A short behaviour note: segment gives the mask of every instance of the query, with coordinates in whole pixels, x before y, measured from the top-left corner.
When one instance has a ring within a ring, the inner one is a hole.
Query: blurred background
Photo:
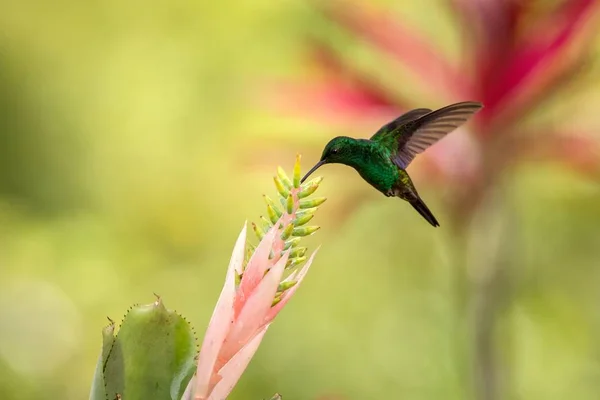
[[[335,135],[367,137],[390,119],[413,107],[439,108],[454,101],[479,100],[487,106],[470,125],[453,133],[408,167],[418,189],[442,225],[434,230],[406,203],[384,197],[365,184],[352,169],[341,166],[324,166],[320,193],[329,198],[315,219],[322,228],[308,243],[323,246],[302,287],[274,324],[230,399],[264,399],[279,391],[287,399],[597,399],[600,394],[600,122],[598,1],[426,0],[281,1],[54,1],[0,1],[0,393],[3,399],[86,399],[107,316],[118,321],[132,303],[151,303],[154,291],[195,326],[200,342],[221,288],[233,244],[245,219],[256,221],[264,211],[261,195],[276,193],[271,180],[278,164],[290,171],[296,152],[302,153],[305,171],[316,162],[325,143]]]

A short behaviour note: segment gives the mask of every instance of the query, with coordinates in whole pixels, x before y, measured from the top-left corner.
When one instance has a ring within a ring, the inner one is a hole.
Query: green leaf
[[[106,385],[106,399],[113,400],[119,395],[126,400],[168,399],[180,400],[189,381],[193,375],[195,367],[196,343],[192,329],[185,319],[175,312],[166,309],[160,299],[151,304],[135,306],[128,312],[118,332],[104,366],[104,381]]]

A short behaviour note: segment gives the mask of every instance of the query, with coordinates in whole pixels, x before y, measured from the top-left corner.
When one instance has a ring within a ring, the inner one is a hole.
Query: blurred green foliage
[[[4,400],[40,398],[81,399],[88,395],[107,315],[118,321],[130,304],[149,301],[154,291],[189,319],[201,336],[216,302],[234,241],[245,219],[255,219],[262,209],[261,193],[272,193],[272,179],[277,163],[290,169],[296,149],[273,156],[273,171],[243,169],[239,159],[252,159],[242,145],[271,131],[284,137],[293,133],[315,141],[314,130],[327,133],[327,127],[288,122],[257,109],[267,77],[296,75],[299,69],[302,33],[310,29],[314,16],[302,2],[112,1],[92,2],[30,0],[0,3],[0,391]],[[445,230],[438,192],[422,192],[443,226],[432,230],[406,205],[373,193],[371,201],[351,215],[342,227],[330,218],[332,204],[325,204],[315,219],[323,228],[317,240],[324,245],[298,295],[275,322],[231,399],[260,399],[279,391],[287,399],[313,399],[324,394],[338,394],[349,398],[461,399],[463,391],[455,370],[460,355],[448,333],[456,323],[451,299],[454,269],[452,232]],[[495,340],[506,364],[506,383],[512,399],[596,399],[600,390],[600,234],[600,186],[554,167],[531,165],[512,172],[502,188],[512,244],[508,267],[512,300],[504,307],[501,333]],[[423,12],[442,5],[442,1],[411,2],[402,12],[431,36],[437,27],[443,31],[441,47],[452,50],[456,40],[446,35],[449,22],[442,11],[434,15],[446,23],[427,24]],[[576,123],[600,132],[598,82],[591,83],[580,97]],[[323,195],[334,199],[346,186],[365,184],[350,170],[332,166],[324,173]],[[492,235],[483,226],[479,234]],[[315,160],[304,160],[305,169]]]

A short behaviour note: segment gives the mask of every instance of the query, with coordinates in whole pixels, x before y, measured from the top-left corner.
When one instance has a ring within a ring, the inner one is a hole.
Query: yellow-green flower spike
[[[293,229],[292,231],[292,235],[298,237],[302,237],[311,235],[315,232],[321,227],[317,226],[308,226],[306,227],[298,227]]]
[[[294,229],[294,228],[293,224],[289,224],[288,227],[287,225],[281,236],[281,239],[285,241],[291,236]]]
[[[300,200],[299,203],[299,208],[301,209],[305,209],[317,207],[324,203],[327,199],[324,197],[318,197],[320,198],[308,199]]]
[[[288,214],[292,214],[294,210],[293,211],[294,201],[293,196],[290,194],[287,199],[286,206],[286,210]]]
[[[301,240],[300,236],[295,238],[289,239],[289,240],[285,242],[283,250],[287,250],[291,248],[293,248],[297,246]]]
[[[278,287],[276,291],[281,293],[291,288],[297,284],[297,281],[288,281],[284,282],[281,282]]]
[[[301,257],[305,255],[307,250],[307,248],[305,247],[295,247],[290,253],[290,258],[297,257]]]
[[[309,222],[314,216],[314,214],[307,214],[302,216],[301,216],[294,219],[293,224],[296,227],[301,226]]]
[[[280,178],[276,176],[275,178],[274,176],[274,182],[277,190],[279,194],[282,198],[287,198],[287,197],[289,193],[288,189],[286,188]]]
[[[315,233],[320,228],[316,226],[309,226],[308,222],[313,220],[318,207],[326,201],[326,197],[313,197],[323,179],[322,177],[316,177],[305,183],[301,184],[301,156],[297,154],[292,174],[288,175],[281,167],[277,167],[277,172],[273,179],[277,192],[276,198],[272,198],[267,195],[263,195],[267,208],[267,213],[260,217],[256,224],[252,223],[252,228],[259,240],[263,239],[268,231],[273,227],[277,228],[279,238],[284,242],[278,242],[274,248],[267,250],[271,264],[287,253],[286,271],[295,270],[307,260],[308,249],[300,246],[301,238]],[[272,301],[273,306],[280,302],[285,291],[294,286],[296,282],[290,280],[279,284],[278,290]],[[236,274],[236,282],[241,281],[242,274]],[[248,251],[252,255],[256,247],[250,248],[248,243]],[[246,268],[248,261],[243,264],[242,272]],[[264,272],[267,274],[269,269]]]
[[[252,228],[254,232],[260,241],[264,236],[264,232],[260,229],[259,229],[255,223],[252,223]]]
[[[263,197],[267,205],[267,207],[271,207],[272,211],[274,212],[277,217],[277,218],[281,217],[283,213],[282,212],[271,198],[267,195],[263,195]]]
[[[300,187],[301,173],[301,168],[300,164],[301,158],[300,154],[298,154],[297,153],[296,160],[293,171],[293,184],[294,188],[298,188]]]
[[[285,188],[289,189],[288,190],[292,188],[292,184],[290,180],[283,169],[280,167],[278,167],[277,172],[278,176],[283,184]]]
[[[319,185],[320,184],[315,181],[317,180],[313,180],[311,184],[307,185],[303,185],[298,193],[298,198],[301,199],[307,197],[311,195],[318,189]],[[318,178],[319,182],[323,179]]]

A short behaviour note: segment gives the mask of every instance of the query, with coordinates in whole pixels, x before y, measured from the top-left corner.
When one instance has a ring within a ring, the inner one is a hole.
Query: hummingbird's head
[[[323,150],[320,161],[302,178],[301,182],[303,182],[315,171],[321,166],[328,163],[345,163],[346,160],[350,158],[352,150],[352,143],[356,141],[356,139],[344,136],[338,136],[329,141]]]

